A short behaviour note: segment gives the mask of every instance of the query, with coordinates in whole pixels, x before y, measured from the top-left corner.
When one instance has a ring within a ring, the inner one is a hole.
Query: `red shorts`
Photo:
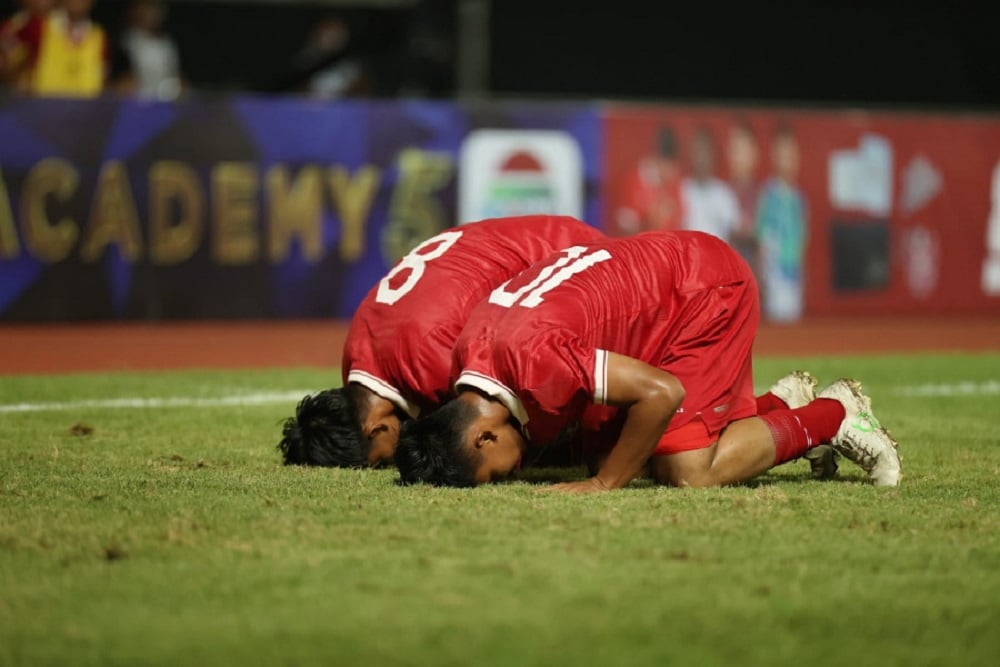
[[[695,419],[676,428],[671,428],[662,435],[652,456],[665,456],[709,447],[719,439],[721,431],[710,431],[703,420]],[[623,423],[623,415],[619,415],[617,419],[608,423],[606,428],[594,433],[585,433],[582,442],[582,458],[606,456],[615,445]]]
[[[712,433],[701,419],[695,419],[680,427],[669,430],[661,437],[653,456],[664,456],[689,451],[706,448],[712,445],[718,440],[720,433],[716,432]]]
[[[756,415],[756,402],[753,392],[752,349],[760,318],[758,286],[747,266],[733,284],[708,288],[692,296],[679,318],[684,322],[660,359],[652,363],[678,377],[685,390],[685,398],[659,442],[653,456],[659,456],[705,448],[716,442],[722,431],[729,423]],[[583,417],[584,432],[593,431],[584,449],[591,451],[609,450],[617,440],[625,415],[605,406],[593,406]]]
[[[657,451],[684,451],[700,448],[693,443],[702,442],[702,447],[710,445],[730,422],[756,415],[756,403],[753,391],[752,364],[752,349],[759,322],[758,288],[748,269],[746,279],[734,284],[705,290],[687,309],[684,325],[658,365],[678,378],[685,388],[685,399],[671,421]]]

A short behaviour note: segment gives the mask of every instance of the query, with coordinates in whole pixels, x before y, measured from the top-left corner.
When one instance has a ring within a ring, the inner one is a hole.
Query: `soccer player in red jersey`
[[[608,239],[563,250],[494,290],[475,310],[455,346],[458,398],[425,418],[406,425],[395,456],[403,481],[468,486],[503,478],[515,470],[528,448],[559,441],[574,428],[611,439],[593,478],[556,486],[566,492],[602,491],[626,486],[650,461],[650,474],[661,483],[696,486],[724,485],[748,479],[826,442],[865,469],[877,485],[896,485],[899,477],[899,459],[893,441],[872,416],[870,402],[855,381],[837,381],[806,406],[791,410],[772,394],[755,400],[752,391],[751,350],[759,320],[758,288],[746,262],[722,240],[699,232],[648,233],[628,239]],[[758,418],[758,403],[771,410]]]
[[[345,345],[342,365],[343,387],[304,397],[297,407],[296,416],[285,421],[280,447],[286,464],[361,467],[391,462],[402,422],[439,406],[451,393],[452,347],[475,305],[488,296],[492,290],[537,261],[563,248],[604,238],[598,230],[574,218],[564,216],[534,215],[486,220],[449,229],[420,244],[402,260],[369,292],[355,313]]]

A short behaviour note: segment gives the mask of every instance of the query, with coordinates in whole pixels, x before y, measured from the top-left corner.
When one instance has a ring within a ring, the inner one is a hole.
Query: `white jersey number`
[[[516,304],[528,308],[534,308],[543,302],[544,295],[573,276],[584,271],[594,265],[612,258],[608,251],[603,249],[586,255],[587,248],[580,246],[574,246],[561,251],[563,256],[541,270],[535,279],[514,292],[507,292],[508,281],[494,290],[489,297],[489,302],[508,308]]]
[[[463,231],[448,231],[434,236],[420,244],[403,258],[379,283],[375,301],[382,304],[393,305],[409,292],[413,290],[423,275],[428,262],[440,257],[450,249],[463,235]],[[403,282],[395,288],[391,287],[392,280],[404,270],[410,270],[409,274]],[[422,251],[437,244],[433,249],[427,252]]]

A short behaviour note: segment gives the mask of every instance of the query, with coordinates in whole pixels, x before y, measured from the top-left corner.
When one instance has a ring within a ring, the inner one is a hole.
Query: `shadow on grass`
[[[589,475],[585,466],[576,466],[574,467],[534,467],[522,468],[520,472],[505,480],[483,486],[501,487],[523,484],[541,487],[550,485],[587,479]],[[813,478],[808,471],[797,472],[789,471],[782,471],[778,474],[769,474],[770,470],[758,477],[729,485],[730,488],[746,488],[753,489],[770,487],[780,484],[864,484],[864,480],[852,477],[837,476],[829,479],[819,480]],[[625,489],[643,489],[654,488],[660,485],[648,477],[640,477],[629,484]],[[400,486],[411,486],[400,483],[397,478],[396,484]]]
[[[585,467],[559,468],[550,467],[546,468],[525,468],[516,476],[500,484],[522,483],[539,486],[586,479],[588,475]],[[778,475],[766,474],[730,485],[731,487],[756,488],[768,487],[783,483],[816,484],[840,484],[844,483],[855,484],[863,483],[863,481],[853,477],[837,476],[829,479],[819,480],[813,478],[806,470],[800,473],[785,473]],[[651,488],[658,485],[648,476],[634,480],[628,488]]]
[[[586,467],[578,467],[558,468],[554,467],[524,468],[515,476],[504,483],[524,483],[536,485],[543,485],[582,480],[588,477]]]
[[[766,473],[757,477],[730,485],[734,487],[754,488],[767,487],[782,483],[832,484],[844,483],[859,484],[864,482],[862,480],[852,477],[837,476],[826,479],[815,479],[807,472],[802,473],[775,475],[770,475]]]

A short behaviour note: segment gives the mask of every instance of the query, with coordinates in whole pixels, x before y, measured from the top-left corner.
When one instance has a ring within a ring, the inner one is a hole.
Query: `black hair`
[[[278,449],[282,452],[284,464],[353,468],[368,467],[368,445],[360,427],[359,403],[356,386],[350,385],[344,388],[326,390],[313,395],[307,395],[297,404],[295,416],[285,420]]]
[[[476,485],[475,472],[480,460],[478,453],[471,453],[463,444],[468,432],[468,427],[478,414],[474,407],[462,401],[454,400],[423,418],[403,423],[394,461],[400,473],[400,484],[428,483],[437,486],[471,487]]]

